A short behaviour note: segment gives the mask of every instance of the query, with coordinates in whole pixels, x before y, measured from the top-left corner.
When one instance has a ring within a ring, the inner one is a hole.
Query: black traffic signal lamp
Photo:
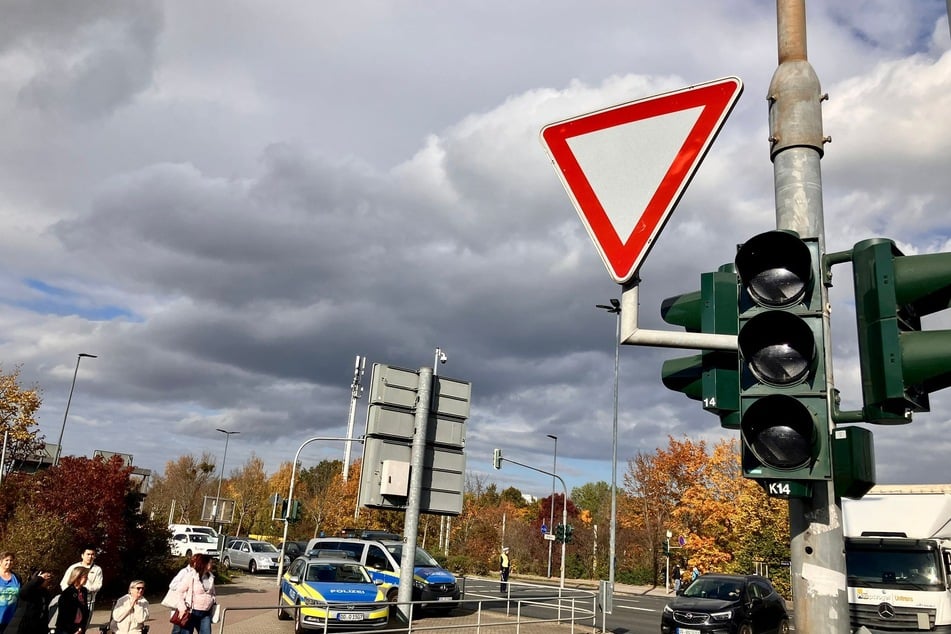
[[[740,420],[743,472],[746,478],[791,482],[832,479],[832,474],[825,360],[825,321],[823,306],[821,255],[817,238],[802,239],[794,232],[776,230],[758,234],[739,247],[735,262],[739,283],[737,303],[738,323]],[[779,488],[808,494],[808,487]]]
[[[696,355],[665,360],[662,369],[662,381],[668,389],[684,393],[687,397],[701,402],[704,409],[719,416],[723,427],[739,429],[739,412],[737,355],[736,351],[708,350]],[[735,335],[738,331],[737,306],[737,277],[730,263],[716,271],[701,274],[701,290],[667,298],[662,302],[661,317],[668,323],[682,327],[688,332]]]
[[[557,542],[561,543],[565,543],[565,524],[558,524],[556,527],[555,536]]]
[[[495,448],[493,456],[493,467],[497,470],[501,469],[502,457],[502,452],[500,448]]]

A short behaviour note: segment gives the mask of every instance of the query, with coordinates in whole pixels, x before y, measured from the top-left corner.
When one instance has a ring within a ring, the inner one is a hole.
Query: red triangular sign
[[[743,90],[742,81],[734,76],[711,82],[615,106],[548,125],[541,130],[542,140],[558,170],[561,179],[611,275],[619,283],[625,282],[635,275]]]

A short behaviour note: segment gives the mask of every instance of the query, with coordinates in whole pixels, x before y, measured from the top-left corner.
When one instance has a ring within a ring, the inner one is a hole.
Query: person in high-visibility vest
[[[510,569],[509,547],[503,547],[501,552],[500,561],[500,593],[506,593],[508,589],[508,580]]]

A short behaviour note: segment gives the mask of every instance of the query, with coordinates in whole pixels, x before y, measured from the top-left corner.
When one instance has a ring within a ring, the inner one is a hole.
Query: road
[[[273,575],[237,576],[234,583],[218,587],[219,602],[227,609],[224,631],[228,634],[292,634],[293,622],[277,620],[276,610],[265,607],[277,604],[277,584]],[[616,584],[612,614],[603,617],[599,612],[594,628],[590,616],[576,626],[575,632],[579,634],[602,630],[614,634],[659,634],[661,613],[669,597],[662,589]],[[497,580],[468,577],[464,581],[465,601],[484,601],[482,620],[514,618],[516,601],[558,594],[558,581],[532,579],[529,586],[524,579],[512,579],[510,603],[500,594]],[[592,604],[591,593],[598,590],[595,582],[569,581],[562,593],[563,617],[567,615],[573,597],[577,608],[590,614]],[[425,615],[416,622],[426,627],[442,625],[455,626],[475,622],[474,603],[445,615]],[[159,604],[161,596],[148,597],[152,603],[152,629],[155,633],[166,631],[168,611]],[[522,603],[521,608],[523,616],[551,619],[558,617],[556,606]],[[523,634],[548,634],[562,629],[549,622],[519,628]],[[93,617],[89,631],[108,621],[108,610],[98,609]],[[494,627],[486,630],[498,634],[509,630]],[[393,630],[403,627],[394,620],[388,629]],[[475,632],[475,628],[453,630],[457,632]],[[219,626],[215,625],[212,630],[217,634]],[[543,589],[538,586],[543,584],[549,587]]]

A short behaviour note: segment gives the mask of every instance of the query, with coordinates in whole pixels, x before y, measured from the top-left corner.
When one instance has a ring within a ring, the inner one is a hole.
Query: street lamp
[[[69,392],[62,425],[57,445],[57,449],[53,464],[54,467],[58,465],[62,451],[62,443],[70,405],[76,381],[79,366],[81,359],[85,357],[92,358],[97,358],[97,355],[85,353],[78,353],[71,385]]]
[[[553,475],[552,480],[552,493],[550,501],[550,511],[549,532],[553,531],[555,483],[555,476]],[[557,462],[557,443],[558,437],[555,435],[549,434],[546,436],[554,441],[553,460],[553,474],[558,472],[556,468]],[[548,550],[548,563],[547,572],[548,578],[551,578],[552,550],[553,546],[552,540],[548,540],[549,545]]]
[[[599,304],[595,306],[616,315],[615,361],[614,368],[614,392],[613,415],[611,482],[611,507],[609,561],[609,582],[612,592],[615,579],[616,527],[616,491],[618,420],[618,390],[619,368],[619,354],[621,331],[621,309],[619,300],[612,297],[609,301],[611,306]]]
[[[217,516],[218,520],[218,528],[219,534],[223,526],[223,522],[221,521],[219,508],[220,504],[220,497],[223,475],[227,456],[228,444],[231,435],[238,434],[241,432],[237,431],[230,431],[218,428],[215,430],[225,434],[226,438],[223,457],[220,471],[214,507],[213,506],[212,520],[213,522]]]

